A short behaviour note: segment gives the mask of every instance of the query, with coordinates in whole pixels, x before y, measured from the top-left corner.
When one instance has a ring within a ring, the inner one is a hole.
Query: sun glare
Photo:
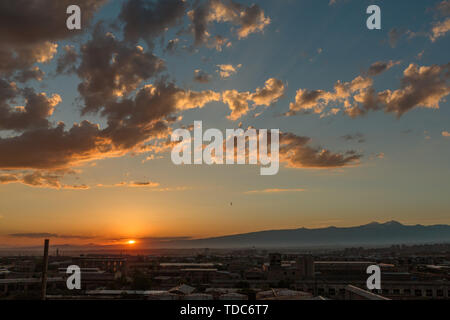
[[[136,243],[136,241],[134,240],[129,240],[127,243],[127,244],[132,245]]]

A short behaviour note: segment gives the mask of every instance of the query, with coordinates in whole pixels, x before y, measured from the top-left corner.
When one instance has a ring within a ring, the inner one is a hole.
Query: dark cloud
[[[61,176],[56,174],[45,173],[37,171],[36,172],[25,174],[21,176],[19,176],[19,181],[24,184],[29,186],[38,187],[47,187],[51,188],[60,189],[61,187],[60,181]]]
[[[393,28],[389,31],[388,35],[388,39],[389,45],[393,48],[395,48],[396,47],[398,42],[402,36],[406,34],[406,32],[397,28]]]
[[[132,187],[149,187],[151,188],[159,186],[161,184],[157,183],[148,181],[132,181],[134,182],[130,182],[128,185]]]
[[[113,34],[104,32],[102,25],[97,25],[90,40],[81,48],[81,65],[76,69],[78,76],[83,80],[78,89],[85,102],[83,113],[99,111],[101,107],[110,102],[115,101],[119,98],[128,96],[132,91],[136,90],[142,82],[151,78],[165,69],[165,62],[150,52],[145,52],[143,48],[139,46],[129,45],[116,39]]]
[[[220,23],[227,22],[239,27],[237,32],[239,39],[245,38],[249,35],[256,32],[262,32],[267,25],[270,24],[270,18],[266,17],[263,10],[256,4],[247,7],[231,0],[209,0],[205,1],[198,1],[193,10],[188,13],[192,23],[192,28],[195,40],[195,45],[199,45],[206,44],[210,46],[216,47],[218,38],[211,37],[209,30],[210,25],[214,22]]]
[[[185,110],[204,107],[207,103],[220,100],[220,94],[210,91],[198,92],[180,89],[173,84],[161,81],[153,85],[148,85],[138,91],[134,99],[128,98],[108,103],[100,114],[107,119],[107,126],[104,130],[97,125],[87,121],[76,124],[69,130],[65,130],[65,126],[62,122],[55,128],[49,127],[33,129],[29,129],[17,136],[5,138],[0,138],[0,169],[60,169],[79,164],[83,162],[109,157],[120,156],[133,150],[140,152],[145,152],[144,143],[150,140],[167,136],[170,123],[176,119],[175,115]]]
[[[175,39],[169,40],[165,49],[165,51],[171,54],[175,53],[177,51],[180,40],[181,39],[176,38]]]
[[[66,73],[67,74],[76,72],[76,63],[78,62],[79,56],[77,52],[74,47],[75,46],[66,45],[63,49],[64,51],[59,57],[57,61],[57,66],[56,70],[57,74],[62,74]]]
[[[187,240],[192,239],[192,237],[186,236],[183,236],[179,237],[148,237],[138,238],[141,240],[158,241],[170,241]]]
[[[124,23],[124,35],[126,40],[129,41],[136,42],[141,39],[145,40],[150,45],[152,45],[154,38],[164,34],[167,29],[177,25],[181,22],[186,10],[186,2],[183,0],[128,0],[123,6],[119,17]]]
[[[443,16],[449,16],[450,14],[450,1],[448,0],[444,0],[440,2],[435,6],[435,9],[438,13],[439,14]]]
[[[365,136],[361,133],[357,133],[353,134],[348,134],[341,137],[343,140],[348,141],[357,141],[359,143],[363,143],[367,140],[365,140]]]
[[[82,25],[86,28],[94,13],[106,0],[60,0],[56,1],[52,0],[2,0],[0,3],[0,74],[9,75],[17,70],[29,69],[33,64],[47,62],[52,59],[56,52],[57,46],[55,42],[61,40],[71,37],[80,33],[80,31],[67,29],[66,24],[67,15],[66,8],[70,5],[74,4],[79,5],[82,11]]]
[[[13,233],[15,234],[11,234],[7,235],[10,237],[17,238],[29,238],[33,239],[48,238],[72,239],[92,239],[95,237],[76,235],[69,235],[50,233]]]
[[[257,32],[262,32],[266,26],[266,25],[270,24],[270,18],[266,18],[263,11],[258,5],[254,4],[249,7],[245,7],[241,11],[238,24],[240,25],[240,29],[238,30],[238,34],[239,38],[246,38],[249,34]]]
[[[450,75],[450,63],[445,65],[419,66],[415,64],[411,64],[405,69],[401,83],[401,89],[393,91],[388,90],[380,93],[379,98],[383,102],[385,111],[394,113],[400,116],[409,111],[417,107],[424,107],[438,109],[440,103],[446,96],[450,94],[450,87],[449,83]]]
[[[26,70],[22,70],[18,72],[14,79],[19,82],[24,83],[30,80],[33,80],[42,81],[45,75],[45,73],[38,67],[36,66]]]
[[[4,79],[0,79],[0,106],[1,106],[10,100],[15,98],[19,94],[19,90],[17,86],[14,82],[10,82]]]
[[[197,108],[201,108],[207,103],[220,100],[220,94],[210,91],[197,92],[184,90],[177,87],[172,83],[167,83],[162,80],[153,85],[148,85],[137,92],[135,99],[126,99],[108,104],[102,112],[102,115],[108,119],[108,127],[104,132],[112,141],[117,146],[124,148],[129,148],[147,140],[152,136],[157,137],[167,132],[168,128],[168,123],[173,115],[185,110]]]
[[[371,76],[375,76],[380,74],[390,69],[396,65],[397,65],[401,63],[398,61],[396,62],[391,60],[391,61],[384,62],[386,61],[379,61],[372,64],[369,68],[367,72],[368,75]]]
[[[201,83],[208,83],[212,80],[212,76],[209,74],[201,70],[195,70],[194,73],[194,81]]]
[[[363,156],[353,151],[349,151],[344,153],[334,153],[326,149],[320,148],[319,147],[315,148],[310,146],[311,138],[299,136],[291,133],[282,133],[280,136],[280,162],[286,162],[288,167],[297,168],[336,168],[357,165],[362,157]]]
[[[296,94],[295,103],[290,103],[290,111],[285,115],[289,116],[297,114],[299,112],[306,114],[313,112],[318,113],[322,112],[323,104],[327,104],[330,99],[329,95],[330,94],[322,90],[317,90],[299,89]]]
[[[45,63],[52,60],[57,51],[57,44],[48,41],[35,44],[22,45],[13,49],[9,49],[9,44],[0,43],[0,75],[7,76],[11,76],[17,71],[30,69],[36,63]]]
[[[85,161],[104,157],[113,152],[112,148],[109,141],[101,136],[101,132],[98,126],[87,121],[83,121],[82,123],[76,124],[69,130],[65,132],[65,126],[61,122],[56,128],[44,128],[29,130],[17,136],[5,138],[0,138],[0,169],[59,169]]]
[[[56,93],[52,96],[29,89],[18,88],[9,78],[22,82],[43,77],[42,71],[33,64],[50,62],[56,54],[58,47],[56,42],[80,33],[67,30],[65,9],[70,4],[81,5],[84,27],[104,0],[58,1],[42,0],[20,1],[3,1],[0,6],[0,130],[16,131],[17,136],[0,136],[0,170],[28,170],[23,172],[0,175],[0,183],[19,183],[34,187],[86,189],[86,186],[67,185],[61,182],[67,168],[92,160],[120,156],[132,152],[145,152],[152,149],[151,140],[167,138],[173,124],[184,110],[200,108],[213,101],[222,101],[228,104],[232,112],[229,119],[236,119],[250,111],[249,104],[268,107],[283,97],[287,86],[282,81],[272,78],[266,81],[264,86],[252,92],[227,91],[222,94],[211,90],[199,92],[180,88],[160,76],[165,69],[165,63],[152,52],[136,44],[140,40],[145,40],[150,46],[156,37],[163,35],[168,28],[177,25],[186,10],[186,2],[181,0],[161,0],[157,1],[129,0],[124,3],[120,16],[124,26],[124,41],[107,32],[100,23],[93,28],[91,38],[77,51],[74,46],[66,46],[58,57],[56,73],[75,73],[81,80],[78,89],[83,103],[82,114],[90,113],[102,117],[106,124],[103,128],[89,121],[84,121],[67,128],[64,123],[53,124],[49,120],[61,99]],[[230,0],[197,1],[189,14],[196,44],[214,45],[218,50],[232,42],[219,35],[211,35],[209,29],[213,23],[229,23],[235,27],[239,39],[245,38],[251,34],[263,31],[270,21],[258,5],[245,6]],[[328,168],[341,167],[357,163],[361,156],[353,152],[337,153],[310,146],[310,139],[289,134],[281,136],[281,158],[291,167],[314,168]],[[359,78],[350,83],[338,83],[333,98],[340,100],[366,87],[360,84],[367,79]],[[153,187],[152,182],[137,182],[128,183],[136,187]],[[15,106],[15,100],[25,100],[24,106]],[[197,75],[205,82],[205,74]],[[154,84],[146,84],[151,78]],[[24,19],[10,19],[19,16]]]
[[[2,0],[0,3],[0,42],[14,44],[35,44],[44,41],[55,41],[64,39],[71,36],[79,31],[68,30],[66,26],[66,20],[68,16],[65,11],[69,5],[77,5],[81,8],[82,14],[82,25],[86,28],[95,11],[105,3],[105,0],[60,0],[56,1],[52,0]]]
[[[34,90],[29,88],[21,90],[17,89],[13,83],[9,83],[4,80],[0,80],[0,130],[7,130],[22,131],[22,130],[49,126],[48,118],[52,115],[55,107],[62,101],[58,94],[49,97],[44,93],[35,93]],[[10,107],[7,101],[17,97],[19,95],[25,99],[25,106]]]
[[[204,44],[207,40],[208,36],[207,29],[209,23],[207,18],[209,13],[210,7],[210,1],[204,2],[198,5],[194,10],[189,12],[190,19],[192,20],[193,26],[192,25],[195,41],[195,45],[200,45]]]
[[[0,184],[4,184],[15,183],[19,181],[19,180],[17,176],[13,174],[2,174],[4,175],[0,175]]]

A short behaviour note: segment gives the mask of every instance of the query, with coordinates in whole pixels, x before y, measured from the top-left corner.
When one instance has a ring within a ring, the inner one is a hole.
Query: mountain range
[[[313,229],[304,228],[284,230],[274,230],[257,232],[202,239],[175,241],[167,244],[171,247],[198,248],[202,247],[215,248],[269,247],[278,247],[276,248],[319,246],[323,247],[340,246],[382,245],[401,244],[410,244],[443,243],[450,242],[450,225],[434,225],[430,226],[416,225],[404,225],[395,221],[391,221],[384,223],[373,222],[369,224],[353,227],[343,227],[345,228],[332,227]]]
[[[450,243],[450,225],[407,225],[394,221],[383,223],[374,222],[364,225],[352,227],[332,227],[312,229],[304,228],[280,230],[272,230],[200,239],[185,238],[181,239],[148,238],[136,239],[139,245],[135,250],[176,249],[185,249],[214,248],[220,249],[247,248],[275,248],[279,249],[302,248],[306,249],[311,248],[355,247],[366,246],[378,247],[399,244],[437,244]],[[124,245],[101,245],[92,243],[87,245],[61,244],[53,244],[51,248],[66,251],[98,251],[113,250],[123,252]],[[41,251],[43,246],[38,245],[31,247],[21,247],[22,250]],[[17,250],[17,247],[0,247],[1,251]]]

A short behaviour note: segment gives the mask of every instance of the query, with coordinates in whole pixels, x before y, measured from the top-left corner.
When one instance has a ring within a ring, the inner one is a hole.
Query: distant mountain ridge
[[[225,249],[253,248],[251,247],[284,249],[295,248],[321,248],[375,246],[386,246],[398,244],[412,245],[417,244],[435,244],[450,243],[450,225],[433,225],[429,226],[419,225],[405,225],[396,221],[390,221],[385,223],[374,222],[364,225],[352,227],[336,227],[332,226],[324,228],[312,229],[303,228],[282,230],[271,230],[209,238],[162,241],[145,243],[145,239],[137,239],[142,245],[139,249],[190,249],[209,248]],[[70,251],[91,252],[97,251],[101,252],[107,250],[121,252],[125,249],[123,245],[102,245],[93,243],[88,245],[58,244],[51,245],[52,249],[58,248],[66,252]],[[0,252],[11,252],[23,250],[42,251],[42,245],[25,247],[0,247]]]
[[[276,247],[280,248],[291,247],[324,246],[343,246],[409,244],[440,243],[450,242],[450,225],[434,225],[430,226],[416,225],[404,225],[396,221],[391,221],[384,223],[373,222],[365,225],[353,227],[342,227],[344,228],[332,227],[313,229],[302,228],[287,230],[273,230],[226,236],[202,239],[177,241],[170,243],[170,247],[198,248],[202,247],[217,248],[267,247]]]

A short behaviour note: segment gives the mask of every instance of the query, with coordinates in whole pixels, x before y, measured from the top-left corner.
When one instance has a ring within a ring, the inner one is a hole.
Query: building
[[[109,272],[110,273],[115,274],[119,271],[122,275],[126,275],[128,270],[127,267],[127,259],[122,257],[99,257],[83,256],[73,258],[73,264],[78,266],[83,269],[84,268],[97,268],[103,271]]]

